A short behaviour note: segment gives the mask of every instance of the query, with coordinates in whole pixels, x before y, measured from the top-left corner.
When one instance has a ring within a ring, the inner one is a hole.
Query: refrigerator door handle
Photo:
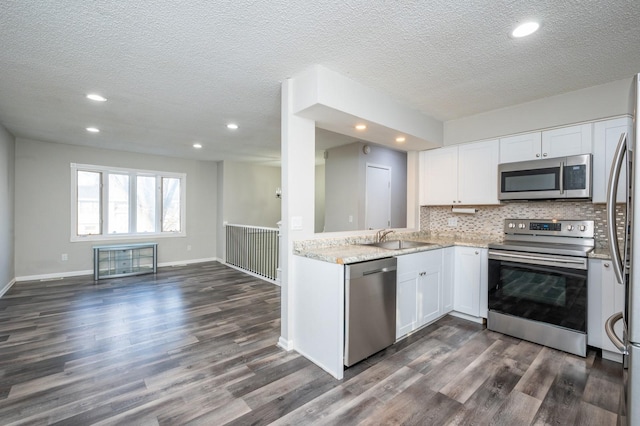
[[[624,343],[616,334],[614,328],[616,322],[622,320],[623,316],[622,312],[618,312],[607,319],[605,323],[605,331],[608,337],[617,349],[624,355],[628,355],[627,349]]]
[[[627,134],[625,131],[621,136],[615,152],[610,174],[607,191],[607,200],[606,207],[607,213],[609,248],[616,277],[619,284],[624,284],[623,269],[624,266],[617,240],[617,230],[615,216],[615,209],[619,179],[627,146]]]

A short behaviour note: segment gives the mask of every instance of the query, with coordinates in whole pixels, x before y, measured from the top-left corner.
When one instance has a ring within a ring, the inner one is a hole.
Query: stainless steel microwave
[[[592,195],[592,154],[580,155],[510,163],[499,164],[498,168],[499,182],[499,200],[505,200],[571,199],[590,199]]]

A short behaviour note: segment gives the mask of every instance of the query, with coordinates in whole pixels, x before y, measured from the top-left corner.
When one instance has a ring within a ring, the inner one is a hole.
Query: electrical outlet
[[[187,251],[191,251],[192,247],[191,245],[187,245]]]
[[[67,253],[63,253],[62,255],[61,253],[61,261],[68,261],[68,255]]]
[[[351,215],[349,215],[348,218],[349,223],[353,223],[353,216]]]
[[[453,217],[448,219],[448,226],[451,227],[457,227],[458,223],[457,222],[457,218],[455,217]]]

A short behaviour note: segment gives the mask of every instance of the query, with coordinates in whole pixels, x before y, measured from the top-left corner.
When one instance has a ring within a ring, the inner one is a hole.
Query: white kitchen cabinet
[[[592,123],[584,124],[564,127],[555,129],[507,137],[500,139],[500,163],[505,163],[575,155],[592,153]]]
[[[604,329],[604,325],[607,319],[614,314],[624,310],[625,302],[624,286],[617,283],[611,260],[590,259],[588,277],[588,300],[587,339],[590,346],[601,348],[603,358],[619,362],[623,361],[620,353],[607,336]],[[622,337],[622,322],[618,322],[615,327],[616,334]]]
[[[607,194],[607,186],[612,163],[614,156],[621,134],[625,132],[631,132],[632,126],[632,120],[629,116],[594,123],[593,164],[593,184],[592,203],[605,203]],[[617,195],[617,202],[621,203],[625,202],[626,186],[626,169],[622,170]]]
[[[507,163],[531,160],[539,159],[541,156],[541,132],[534,132],[530,133],[500,138],[500,163]]]
[[[443,148],[420,152],[420,170],[421,182],[420,205],[446,205],[456,203],[458,191],[458,146]]]
[[[455,251],[454,247],[448,247],[443,249],[442,248],[443,256],[443,267],[442,294],[442,314],[450,313],[453,309],[454,291],[454,267]]]
[[[399,338],[420,327],[439,318],[442,314],[443,250],[439,249],[399,256],[398,255],[397,277],[396,338]]]
[[[487,250],[478,248],[456,246],[455,250],[454,273],[454,311],[474,317],[487,317],[487,296],[488,288],[487,265]]]
[[[421,205],[478,205],[499,204],[497,189],[497,166],[499,158],[499,140],[490,140],[421,152]]]

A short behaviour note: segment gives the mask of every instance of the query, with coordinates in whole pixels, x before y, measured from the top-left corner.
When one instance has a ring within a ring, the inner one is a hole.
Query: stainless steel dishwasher
[[[345,284],[345,339],[344,366],[350,366],[389,346],[395,342],[396,315],[396,280],[397,258],[392,258],[376,260],[346,265]]]

